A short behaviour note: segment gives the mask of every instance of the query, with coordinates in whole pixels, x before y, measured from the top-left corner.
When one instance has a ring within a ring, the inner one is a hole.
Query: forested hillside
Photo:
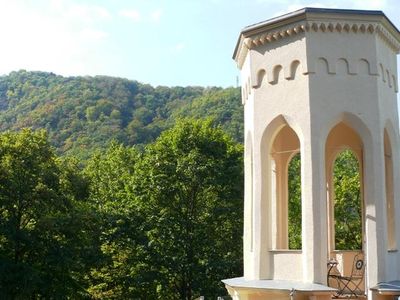
[[[212,300],[227,293],[220,279],[242,276],[243,180],[243,121],[239,88],[153,87],[124,79],[105,77],[62,77],[50,73],[18,71],[0,78],[0,131],[0,156],[0,291],[1,299],[193,299],[201,295]],[[343,151],[337,158],[334,165],[335,207],[335,249],[350,250],[361,249],[362,241],[360,176],[358,162],[352,151]],[[296,154],[288,166],[289,249],[301,249],[301,156]]]
[[[155,140],[163,130],[171,127],[179,117],[192,117],[201,118],[210,117],[237,141],[242,140],[243,121],[239,89],[234,88],[174,87],[156,87],[125,79],[101,76],[91,77],[64,77],[44,72],[29,72],[22,70],[0,77],[0,131],[13,130],[28,127],[35,129],[44,128],[48,132],[49,138],[60,154],[71,154],[83,158],[88,158],[95,148],[105,149],[111,140],[127,145],[146,144]]]

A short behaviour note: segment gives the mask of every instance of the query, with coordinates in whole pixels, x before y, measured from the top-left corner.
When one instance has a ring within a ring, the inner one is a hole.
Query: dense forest
[[[155,87],[124,79],[107,77],[62,77],[51,73],[19,71],[0,77],[0,213],[0,299],[194,299],[201,295],[211,299],[227,294],[220,279],[242,276],[243,174],[243,117],[239,88]],[[361,202],[357,161],[350,151],[338,156],[335,166],[337,203],[335,209],[338,249],[357,249],[360,245],[360,206],[350,205]],[[300,156],[296,155],[289,166],[289,186],[291,197],[289,201],[289,236],[291,249],[301,249],[301,221]]]
[[[52,145],[56,147],[58,154],[73,155],[80,158],[88,158],[95,149],[105,149],[112,140],[125,145],[143,145],[154,141],[164,130],[172,127],[177,119],[186,117],[201,118],[208,117],[213,119],[215,125],[219,125],[237,141],[241,141],[243,134],[243,116],[241,108],[240,93],[239,88],[170,87],[156,87],[125,79],[101,76],[91,77],[65,77],[43,72],[27,72],[22,70],[0,77],[0,131],[17,130],[28,127],[34,129],[42,128],[46,130]]]

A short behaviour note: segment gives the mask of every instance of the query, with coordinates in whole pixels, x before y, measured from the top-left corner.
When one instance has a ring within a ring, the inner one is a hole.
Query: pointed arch
[[[372,167],[363,163],[368,160],[371,154],[372,140],[372,134],[362,119],[351,113],[347,112],[343,112],[333,119],[326,136],[325,153],[325,162],[327,185],[328,207],[328,221],[329,251],[329,255],[334,256],[333,251],[336,245],[335,228],[335,184],[333,172],[334,172],[335,161],[339,154],[346,150],[351,150],[358,162],[358,171],[360,190],[361,220],[361,232],[365,237],[365,210],[367,193],[371,193],[368,188],[364,190],[364,179],[366,172],[366,167]],[[351,258],[346,263],[351,264]]]
[[[296,126],[292,127],[293,122],[289,118],[279,115],[269,123],[264,132],[261,144],[261,154],[262,176],[261,182],[262,188],[262,198],[270,209],[270,217],[269,215],[271,239],[269,242],[272,249],[289,249],[288,236],[288,166],[293,155],[300,152],[300,136],[296,133],[300,130]],[[269,194],[265,191],[271,191]]]
[[[372,143],[372,134],[369,128],[361,118],[354,114],[350,112],[342,112],[332,119],[330,121],[324,136],[328,137],[329,132],[338,124],[342,122],[355,131],[360,137],[362,141],[365,148],[371,147]]]

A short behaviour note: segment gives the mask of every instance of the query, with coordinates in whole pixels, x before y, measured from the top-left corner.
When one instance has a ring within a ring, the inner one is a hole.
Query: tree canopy
[[[80,299],[189,299],[202,295],[214,297],[226,293],[220,279],[227,277],[239,276],[242,272],[242,199],[243,195],[242,146],[234,141],[210,121],[182,120],[142,150],[113,142],[106,151],[95,152],[82,170],[77,159],[58,157],[48,140],[45,131],[27,131],[0,133],[0,293],[4,299],[39,299],[43,298]]]
[[[0,194],[0,293],[4,299],[190,299],[200,296],[213,297],[226,294],[220,279],[242,275],[243,176],[242,144],[243,120],[239,88],[155,87],[124,79],[107,77],[62,77],[51,73],[18,71],[0,77]],[[359,249],[361,245],[361,231],[360,186],[357,160],[347,151],[338,156],[335,165],[335,193],[336,241],[337,249]],[[291,249],[301,249],[301,215],[300,158],[297,154],[289,165],[289,245]]]
[[[211,297],[225,292],[221,283],[215,284],[223,277],[230,277],[241,272],[242,250],[241,246],[243,181],[242,164],[242,147],[235,143],[220,129],[213,128],[210,122],[196,121],[179,121],[174,128],[162,134],[155,143],[147,147],[142,158],[137,166],[136,184],[142,209],[149,217],[147,235],[154,263],[158,266],[158,281],[157,294],[163,299],[192,299],[201,295]]]
[[[174,126],[176,118],[183,117],[202,118],[212,116],[215,124],[220,125],[238,141],[242,141],[243,129],[243,119],[239,88],[169,87],[155,87],[126,79],[103,76],[87,77],[64,77],[44,72],[29,72],[23,70],[0,77],[0,131],[21,129],[27,127],[34,129],[46,129],[51,143],[59,154],[67,154],[86,159],[99,148],[105,150],[110,142],[114,140],[127,146],[151,143],[165,130]]]

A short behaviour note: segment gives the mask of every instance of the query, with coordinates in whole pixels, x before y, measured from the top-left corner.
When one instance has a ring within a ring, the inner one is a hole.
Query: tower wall
[[[370,288],[379,282],[400,279],[400,221],[400,185],[395,182],[400,178],[399,123],[397,103],[397,54],[400,49],[400,33],[381,12],[314,9],[308,8],[246,28],[242,33],[235,51],[235,58],[241,70],[245,126],[245,192],[244,235],[244,282],[251,281],[257,286],[270,286],[270,282],[290,281],[308,283],[327,284],[327,260],[333,255],[332,224],[332,170],[331,165],[337,149],[329,149],[329,145],[353,148],[361,166],[363,242],[363,251],[367,265],[365,288],[371,298]],[[280,178],[292,154],[297,151],[301,153],[302,250],[287,250],[287,226],[279,215],[282,210],[282,203],[287,203],[287,178]],[[284,140],[292,138],[290,134],[276,138],[283,128],[291,127],[299,142],[299,149],[292,149],[296,143]],[[349,130],[347,137],[335,138],[327,143],[328,135],[337,124],[340,130]],[[324,297],[332,291],[317,287]],[[387,179],[391,173],[395,183],[388,186]],[[348,139],[355,135],[354,142]]]

